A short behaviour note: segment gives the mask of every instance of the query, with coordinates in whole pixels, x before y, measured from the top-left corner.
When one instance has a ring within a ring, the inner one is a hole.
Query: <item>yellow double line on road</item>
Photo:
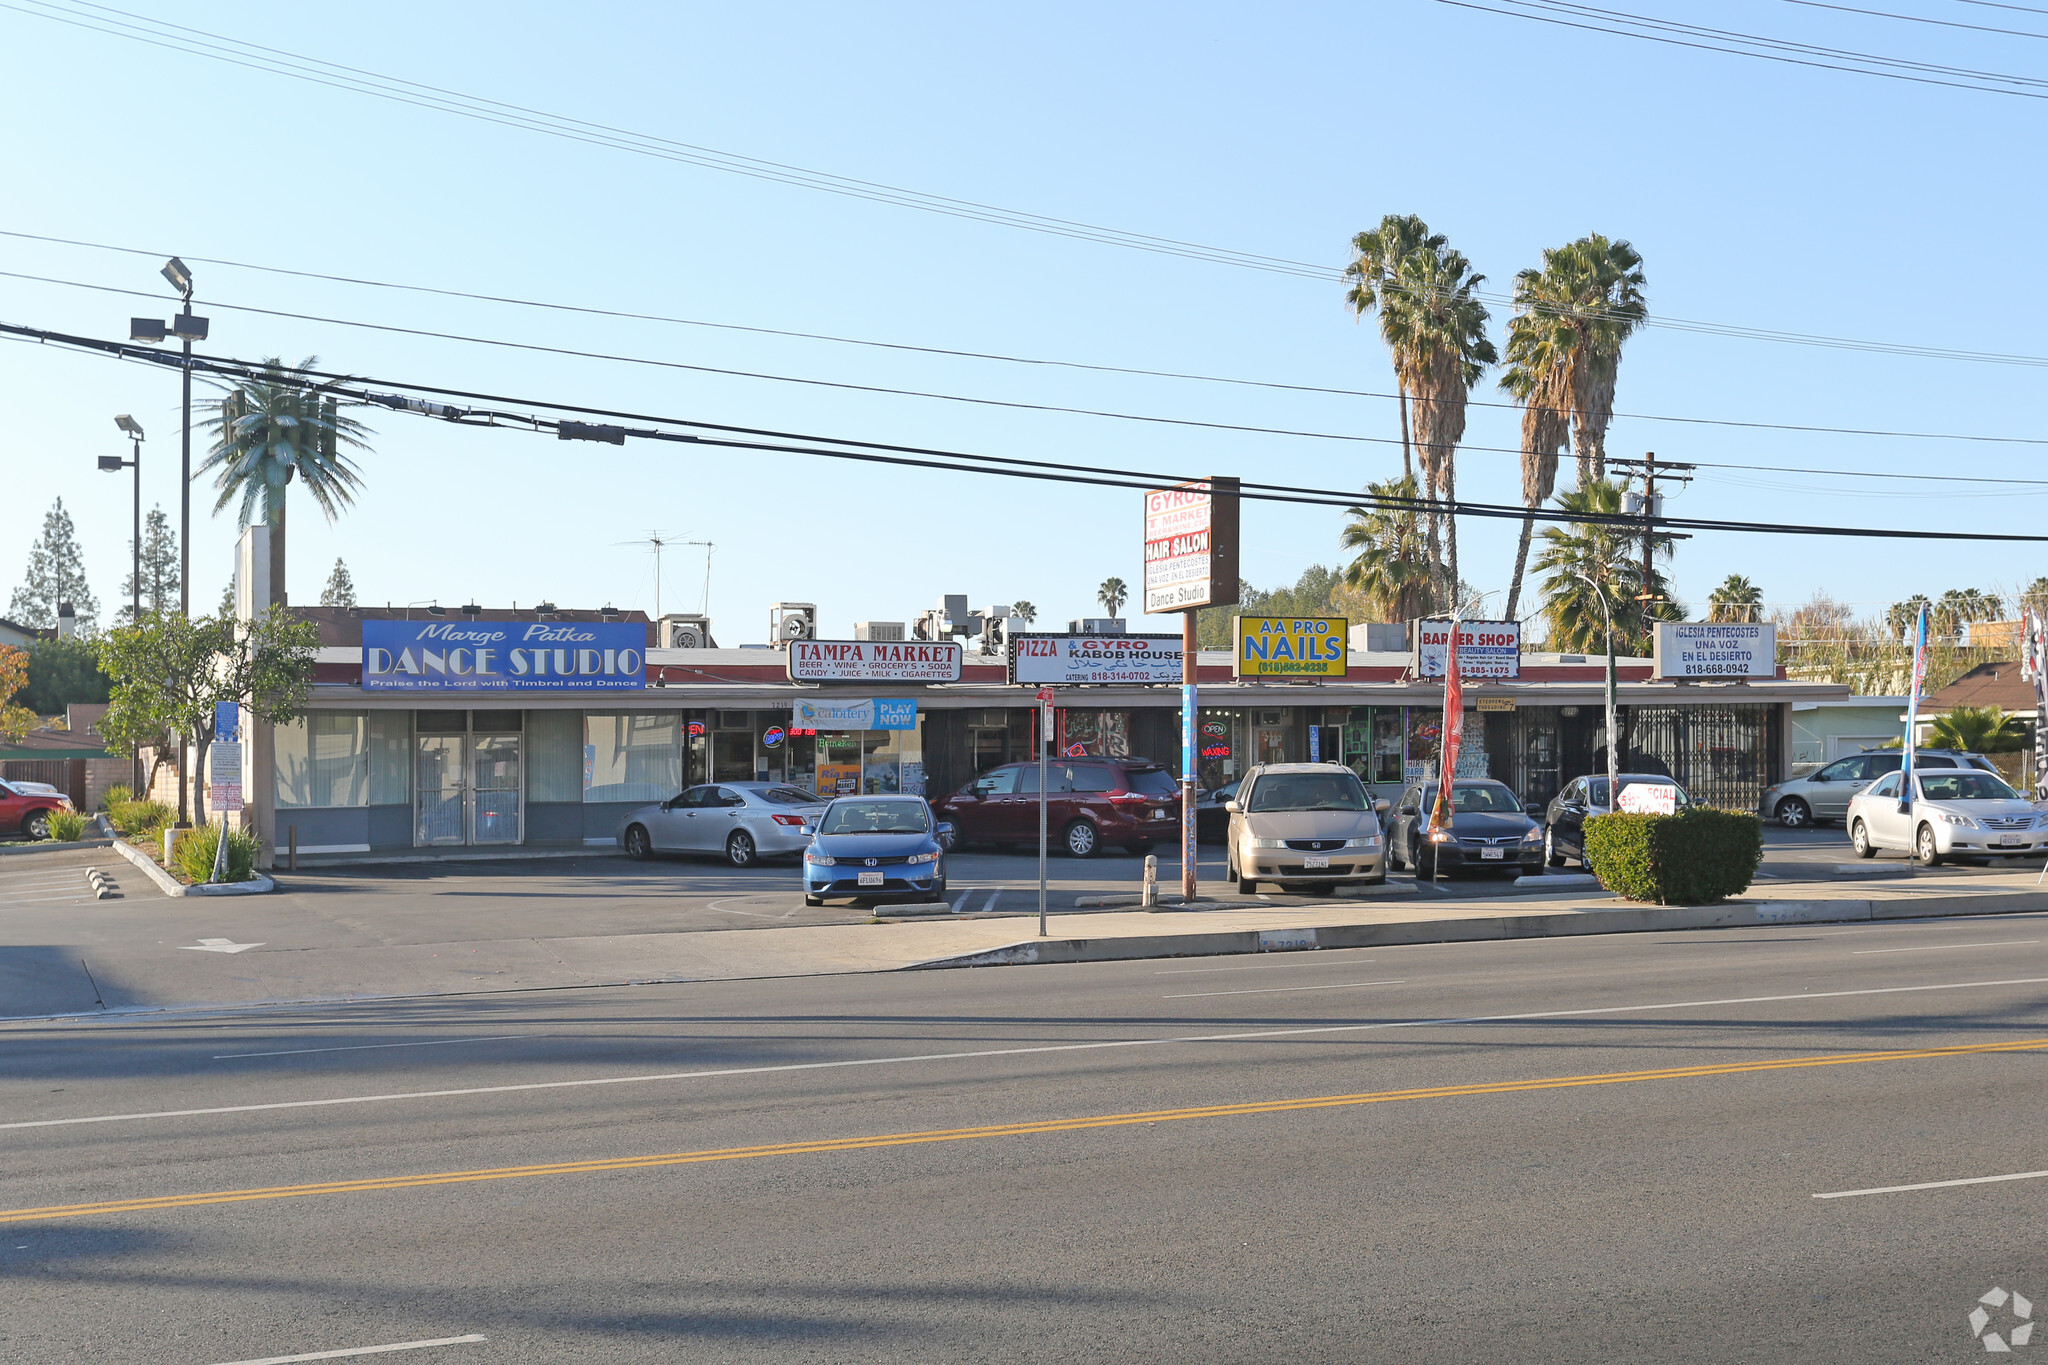
[[[1292,1112],[1416,1100],[1478,1096],[1932,1058],[1960,1057],[2048,1048],[2048,1037],[1964,1046],[1853,1053],[1313,1097],[1046,1120],[1040,1121],[605,1159],[114,1200],[0,1211],[0,1224],[143,1212],[263,1200],[403,1189],[474,1182],[640,1169],[758,1158],[841,1152],[920,1144],[1055,1133],[1144,1124]]]

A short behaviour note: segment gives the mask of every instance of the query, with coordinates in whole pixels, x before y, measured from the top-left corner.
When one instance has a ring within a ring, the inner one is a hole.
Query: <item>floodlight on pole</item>
[[[114,419],[118,428],[123,432],[139,440],[143,438],[144,432],[142,428],[130,414],[120,414]]]
[[[189,298],[193,288],[193,279],[189,270],[179,258],[173,257],[162,267],[161,273],[182,296]]]

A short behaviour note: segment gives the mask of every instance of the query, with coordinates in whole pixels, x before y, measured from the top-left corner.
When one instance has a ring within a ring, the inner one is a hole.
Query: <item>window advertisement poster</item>
[[[1233,618],[1235,639],[1234,676],[1240,679],[1270,677],[1345,678],[1348,665],[1348,620],[1344,618],[1289,618],[1238,616]]]
[[[917,729],[917,703],[915,699],[845,699],[815,700],[803,699],[793,703],[791,728],[800,731],[907,731]]]
[[[639,690],[645,687],[646,626],[623,622],[417,621],[365,620],[362,624],[362,687],[368,691]]]
[[[1147,613],[1181,612],[1201,607],[1234,604],[1238,599],[1238,480],[1217,477],[1144,493],[1144,551],[1143,610]]]
[[[1083,635],[1021,634],[1010,636],[1009,682],[1022,685],[1179,684],[1182,680],[1182,638],[1178,635],[1093,636]]]
[[[1520,673],[1521,629],[1519,622],[1471,620],[1458,622],[1457,654],[1460,678],[1519,679]],[[1452,625],[1451,620],[1416,620],[1413,633],[1415,646],[1410,668],[1417,678],[1443,679]]]
[[[787,668],[791,681],[802,682],[959,682],[965,652],[960,642],[897,642],[794,640],[788,643]]]
[[[1655,676],[1661,679],[1772,679],[1776,677],[1776,627],[1775,623],[1658,622],[1656,628],[1654,647]]]

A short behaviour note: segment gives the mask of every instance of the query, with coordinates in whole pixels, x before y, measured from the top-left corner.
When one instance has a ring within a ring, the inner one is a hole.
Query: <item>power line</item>
[[[2017,36],[2048,40],[2048,34],[2032,31],[2016,30],[1972,24],[1923,16],[1910,15],[1830,3],[1820,0],[1782,0],[1782,2],[1807,7],[1922,24],[2008,36]]]
[[[0,322],[0,334],[173,369],[189,364],[197,371],[240,378],[262,378],[398,410],[409,410],[468,426],[520,425],[555,432],[564,439],[595,439],[621,444],[628,438],[654,440],[1081,485],[1144,490],[1200,480],[1206,475],[1129,470],[811,435],[596,408],[562,402],[472,392],[420,383],[312,370],[282,372],[259,362],[194,353],[190,360],[125,344]],[[1341,490],[1246,481],[1239,494],[1247,500],[1341,508],[1368,506],[1401,511],[1519,521],[1565,522],[1639,531],[1646,525],[1674,531],[1723,531],[1752,534],[2002,543],[2048,543],[2048,535],[1872,528],[1602,513],[1437,499],[1384,497]],[[467,409],[406,399],[374,390],[373,386],[487,403],[516,403],[544,410],[659,424],[649,428],[601,426],[510,411]],[[693,428],[686,432],[660,430],[660,425]]]

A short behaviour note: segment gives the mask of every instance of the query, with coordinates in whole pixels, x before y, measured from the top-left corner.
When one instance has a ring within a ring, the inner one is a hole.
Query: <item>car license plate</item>
[[[882,871],[862,871],[858,873],[857,885],[865,887],[878,887],[884,885],[885,875]]]
[[[2000,834],[1997,841],[1999,847],[2018,847],[2023,842],[2018,834]]]
[[[1328,856],[1312,856],[1304,856],[1303,866],[1305,870],[1325,870],[1329,868],[1330,861]]]
[[[1480,851],[1482,860],[1503,860],[1505,851],[1502,847],[1483,847]]]
[[[1155,821],[1161,820],[1165,818],[1165,811],[1158,809],[1150,810],[1149,818]]]

